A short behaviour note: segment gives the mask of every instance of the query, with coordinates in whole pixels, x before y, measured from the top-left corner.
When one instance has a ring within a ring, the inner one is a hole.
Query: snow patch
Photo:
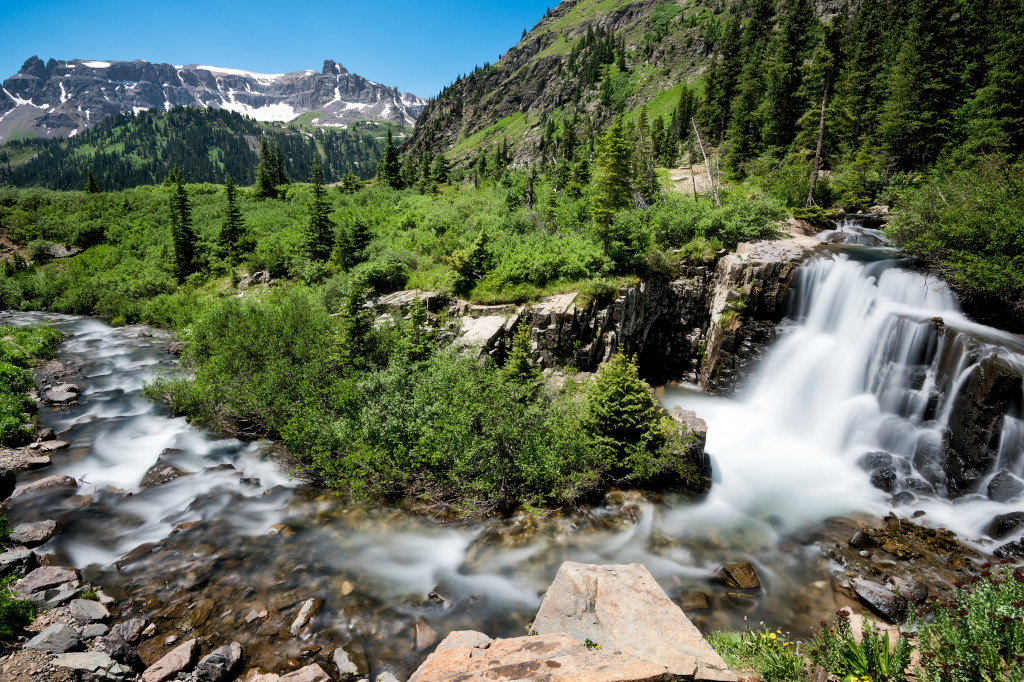
[[[290,121],[298,117],[298,114],[291,105],[284,103],[269,104],[261,107],[255,107],[232,100],[222,103],[221,108],[225,110],[236,112],[262,122],[279,121]]]
[[[68,138],[71,138],[77,135],[78,131],[76,128],[75,130],[73,130],[68,134]]]
[[[226,68],[206,65],[198,65],[193,69],[198,70],[205,70],[214,73],[250,77],[260,82],[265,83],[273,82],[286,74],[263,74],[243,70]]]
[[[83,61],[82,64],[87,67],[99,69],[103,68],[107,68],[111,66],[111,62],[99,61]]]
[[[133,106],[132,109],[134,114],[137,115],[141,112],[145,112],[149,108],[145,107]]]
[[[61,90],[60,100],[61,104],[65,103],[69,97],[66,92],[65,88],[62,81],[59,82],[60,92]]]
[[[344,110],[349,110],[354,109],[363,110],[371,106],[371,105],[367,103],[349,102],[345,104]]]
[[[23,99],[13,94],[5,88],[0,88],[9,97],[14,101],[16,105],[28,105],[43,110],[47,109],[47,105],[37,105],[32,102],[31,99]]]

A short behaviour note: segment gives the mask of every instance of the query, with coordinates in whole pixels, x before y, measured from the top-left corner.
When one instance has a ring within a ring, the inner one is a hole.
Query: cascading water
[[[161,655],[163,635],[187,633],[245,644],[251,663],[271,668],[311,647],[355,646],[366,654],[372,677],[386,669],[407,675],[429,651],[429,630],[478,629],[494,636],[519,636],[562,561],[645,564],[673,599],[693,589],[706,595],[711,609],[688,612],[701,628],[738,627],[752,607],[760,619],[805,633],[836,607],[828,558],[800,530],[834,515],[885,514],[895,500],[926,511],[929,521],[977,538],[992,515],[1015,508],[972,492],[952,502],[943,497],[942,454],[954,399],[981,359],[995,351],[1020,367],[1024,354],[1020,339],[967,321],[942,283],[906,268],[898,252],[885,247],[880,233],[847,223],[825,237],[834,244],[802,267],[791,291],[791,313],[753,382],[735,400],[721,399],[684,387],[659,389],[661,403],[695,409],[709,424],[707,449],[715,464],[712,492],[700,502],[668,494],[659,505],[624,496],[589,510],[440,527],[401,509],[349,504],[327,492],[292,482],[253,444],[211,438],[140,397],[139,387],[158,370],[172,371],[176,363],[164,350],[166,337],[135,339],[96,320],[31,313],[13,314],[15,324],[51,319],[69,338],[59,349],[61,359],[81,364],[79,406],[42,409],[40,419],[73,445],[47,470],[23,474],[20,481],[65,472],[83,481],[78,493],[48,492],[21,499],[8,513],[12,523],[54,518],[65,530],[38,550],[84,569],[86,576],[119,598],[119,617],[144,617],[157,625],[159,635],[141,646],[147,661]],[[1018,404],[1003,418],[997,469],[1024,474],[1024,417]],[[712,578],[719,565],[745,559],[754,562],[765,589],[756,602],[734,593]],[[168,447],[171,462],[189,475],[146,490],[138,486],[144,473]],[[287,631],[300,602],[312,596],[326,600],[310,631],[295,638]]]
[[[882,514],[899,505],[925,510],[933,524],[943,524],[969,539],[982,537],[992,517],[1011,508],[987,498],[979,491],[970,491],[952,503],[944,463],[948,454],[948,429],[957,398],[980,359],[995,353],[1017,369],[1024,367],[1024,339],[972,322],[961,313],[949,288],[939,280],[908,268],[909,261],[896,250],[884,247],[882,233],[848,222],[819,236],[831,243],[843,243],[802,265],[790,293],[790,314],[783,334],[739,400],[718,400],[688,391],[668,390],[662,403],[696,409],[709,423],[708,446],[715,468],[714,487],[705,505],[674,512],[683,517],[770,518],[790,529],[814,519],[860,511]],[[1023,447],[1019,400],[1003,418],[997,468],[1020,478]]]

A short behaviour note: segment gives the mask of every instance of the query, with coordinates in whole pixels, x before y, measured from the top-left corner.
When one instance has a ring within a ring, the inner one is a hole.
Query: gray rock
[[[37,567],[38,563],[36,554],[30,550],[14,550],[0,553],[0,578],[4,578],[11,575],[22,577]]]
[[[891,590],[879,584],[863,579],[854,579],[852,583],[854,591],[864,604],[891,623],[901,623],[905,621],[908,614],[908,600],[896,594]]]
[[[850,545],[860,550],[866,550],[878,546],[873,537],[862,531],[856,531],[849,541]]]
[[[390,672],[385,671],[377,676],[376,682],[400,682],[395,675]]]
[[[74,628],[62,623],[53,623],[25,644],[23,648],[55,653],[62,653],[83,650],[85,647],[78,632]]]
[[[135,643],[139,641],[146,626],[145,620],[135,618],[116,624],[111,628],[111,634],[116,634],[120,636],[129,643]]]
[[[78,247],[68,247],[64,245],[54,243],[45,248],[45,256],[51,259],[61,259],[70,257],[82,252],[82,248]]]
[[[366,663],[365,656],[359,655],[352,655],[342,647],[338,647],[333,654],[333,660],[338,669],[340,676],[344,679],[363,677],[368,676],[368,667]]]
[[[53,429],[49,427],[43,427],[37,429],[35,434],[38,441],[45,441],[53,439],[55,436]]]
[[[877,451],[864,454],[858,460],[859,466],[864,470],[870,472],[885,467],[893,468],[893,458],[890,453],[882,451]]]
[[[720,576],[725,580],[727,584],[743,589],[759,589],[761,585],[756,571],[750,562],[741,562],[723,566],[720,572]]]
[[[545,595],[532,627],[540,635],[567,633],[581,645],[588,639],[610,649],[620,649],[640,660],[661,666],[671,675],[687,676],[697,680],[735,681],[737,677],[692,624],[679,607],[670,600],[645,567],[639,564],[597,566],[565,561]]]
[[[136,671],[142,671],[145,667],[143,662],[133,647],[119,634],[111,633],[97,638],[93,644],[94,650],[106,653],[114,659],[126,665]]]
[[[105,624],[99,623],[94,623],[85,626],[82,630],[81,635],[84,639],[94,639],[98,637],[105,637],[108,633],[108,628]]]
[[[923,604],[927,599],[929,595],[929,589],[924,583],[894,575],[887,578],[886,585],[889,586],[901,596],[916,604]]]
[[[189,343],[190,342],[177,341],[170,343],[167,348],[167,352],[172,355],[178,356],[182,353],[184,349],[188,347]]]
[[[44,566],[33,570],[13,585],[13,591],[19,594],[29,594],[64,584],[77,582],[79,578],[78,572],[71,568],[55,566]]]
[[[186,475],[186,473],[175,467],[168,464],[158,462],[149,468],[146,472],[139,485],[144,489],[151,488],[171,481],[182,476]]]
[[[292,637],[297,637],[319,611],[320,607],[322,606],[323,600],[318,598],[312,598],[305,601],[302,605],[298,614],[292,624],[289,633]]]
[[[57,534],[60,529],[60,525],[55,520],[48,520],[30,523],[23,523],[16,526],[11,530],[10,539],[12,543],[23,545],[28,548],[36,547],[45,543]]]
[[[878,489],[888,493],[892,493],[896,490],[897,482],[897,474],[892,468],[883,466],[873,471],[870,477],[870,481],[871,485]]]
[[[54,608],[63,605],[76,598],[83,590],[83,586],[77,586],[69,589],[58,591],[55,595],[51,596],[48,589],[47,593],[46,606],[50,608]]]
[[[204,682],[227,682],[234,679],[242,669],[244,651],[242,646],[237,642],[233,642],[229,645],[220,647],[201,659],[195,671],[197,677]]]
[[[1024,526],[1024,511],[1017,511],[998,515],[994,517],[989,527],[988,534],[995,539],[1002,539],[1013,533]]]
[[[64,475],[52,475],[44,478],[16,489],[12,496],[15,497],[47,490],[63,488],[71,489],[78,488],[78,481],[72,477]]]
[[[1008,559],[1016,557],[1024,557],[1024,544],[1019,541],[1012,541],[1001,546],[992,552],[995,556],[1001,559]]]
[[[77,400],[78,394],[66,391],[49,390],[43,396],[43,400],[49,404],[62,405],[69,404]]]
[[[128,667],[116,661],[105,653],[94,651],[87,652],[62,654],[53,658],[52,662],[55,666],[77,670],[82,680],[99,681],[116,681],[134,678],[135,672]]]
[[[39,443],[38,450],[45,452],[54,452],[62,449],[66,449],[70,447],[70,442],[62,440],[49,440]]]
[[[1024,492],[1024,482],[1014,476],[1006,470],[1002,470],[992,478],[987,487],[987,495],[990,500],[1005,503],[1013,501],[1021,497]]]
[[[97,601],[82,599],[76,599],[70,602],[70,610],[71,614],[77,621],[85,623],[98,622],[108,619],[110,615],[106,607],[101,604]]]

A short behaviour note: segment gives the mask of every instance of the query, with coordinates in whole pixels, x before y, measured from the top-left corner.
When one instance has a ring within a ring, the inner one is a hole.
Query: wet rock
[[[76,598],[82,591],[84,587],[77,586],[59,591],[55,596],[49,596],[51,591],[49,589],[46,593],[48,597],[46,601],[46,607],[51,608],[55,608],[65,604]]]
[[[858,465],[865,471],[869,472],[877,470],[884,467],[893,468],[893,457],[890,453],[882,451],[876,451],[864,454],[858,460]]]
[[[679,606],[686,612],[697,610],[709,609],[709,605],[707,597],[703,592],[693,591],[687,591],[680,594],[678,601]]]
[[[279,682],[331,682],[330,678],[320,666],[315,663],[285,675],[279,678]]]
[[[23,460],[27,469],[30,470],[37,470],[51,465],[53,460],[48,456],[38,456],[36,457],[30,457]]]
[[[237,642],[233,642],[229,645],[223,646],[216,649],[201,659],[195,670],[197,678],[205,682],[228,682],[236,678],[242,667],[244,652],[243,647]]]
[[[902,491],[893,495],[890,502],[895,506],[905,506],[913,504],[917,501],[917,497],[908,491]]]
[[[252,487],[260,487],[261,483],[261,479],[257,477],[243,477],[239,479],[240,485]]]
[[[142,682],[162,682],[173,679],[181,672],[186,672],[193,667],[199,654],[200,646],[198,640],[192,639],[181,644],[148,668],[142,674]]]
[[[158,543],[150,542],[141,545],[131,550],[114,564],[119,569],[123,568],[139,560],[149,554]]]
[[[333,654],[333,661],[337,668],[340,676],[344,679],[346,679],[368,676],[368,666],[365,657],[359,652],[348,653],[344,647],[338,647]]]
[[[1014,476],[1005,470],[1002,470],[992,478],[987,487],[987,495],[989,499],[998,502],[1005,503],[1010,502],[1021,497],[1024,492],[1024,482]]]
[[[167,352],[172,355],[178,356],[182,353],[184,349],[188,347],[189,343],[181,341],[176,341],[169,344],[167,348]]]
[[[401,682],[393,673],[386,671],[378,675],[375,682]]]
[[[0,468],[0,502],[4,501],[12,495],[16,487],[16,475],[14,471],[4,468]]]
[[[212,599],[207,598],[199,600],[193,609],[188,613],[188,624],[191,629],[195,629],[200,627],[207,622],[215,605]]]
[[[111,634],[116,634],[122,637],[126,641],[133,644],[139,641],[146,626],[145,620],[135,618],[116,624],[111,628]]]
[[[70,613],[75,620],[85,623],[98,622],[108,619],[110,614],[106,608],[96,600],[76,599],[70,602]]]
[[[37,567],[37,557],[35,553],[27,549],[25,550],[14,550],[0,553],[0,578],[4,578],[11,575],[22,577]]]
[[[46,490],[64,488],[72,489],[78,487],[78,481],[72,477],[64,475],[52,475],[44,478],[16,489],[11,497],[18,497],[24,495]]]
[[[55,452],[62,449],[66,449],[70,447],[70,442],[62,440],[49,440],[39,443],[38,450],[45,452]]]
[[[999,547],[993,552],[994,556],[1003,559],[1007,559],[1017,557],[1024,557],[1024,544],[1019,541],[1013,541]]]
[[[49,427],[43,427],[37,429],[35,434],[36,440],[41,442],[53,439],[55,436],[53,429]]]
[[[82,630],[81,635],[83,639],[93,639],[105,636],[108,634],[108,628],[105,624],[99,623],[95,623],[85,626]]]
[[[11,586],[14,592],[24,595],[55,587],[67,583],[78,582],[79,574],[75,569],[56,566],[45,566],[35,569]]]
[[[854,591],[864,604],[888,621],[894,623],[901,623],[906,620],[908,609],[908,603],[905,598],[896,594],[891,590],[879,584],[860,578],[851,581]]]
[[[871,485],[887,493],[892,493],[896,490],[897,484],[897,476],[895,471],[889,467],[882,467],[872,472],[870,479]]]
[[[417,651],[422,651],[436,644],[439,638],[437,631],[432,628],[424,621],[421,619],[415,624],[414,631],[414,646]]]
[[[38,522],[20,524],[11,529],[10,539],[12,543],[23,545],[28,548],[33,548],[43,544],[56,535],[60,529],[60,524],[52,520],[47,520]]]
[[[866,550],[879,546],[872,536],[862,531],[856,531],[847,543],[859,550]]]
[[[916,604],[923,604],[927,599],[929,595],[929,588],[923,583],[916,580],[909,580],[900,576],[890,575],[886,580],[886,586],[890,588],[901,596]]]
[[[119,634],[112,633],[107,635],[98,637],[93,644],[93,649],[107,654],[117,661],[126,665],[136,671],[141,671],[145,669],[145,665],[133,647]]]
[[[998,539],[1002,539],[1018,530],[1024,526],[1024,511],[1001,514],[994,517],[989,527],[988,534],[993,538]]]
[[[78,394],[66,391],[51,390],[44,393],[43,400],[47,403],[55,405],[66,405],[77,401]]]
[[[168,464],[158,462],[149,468],[144,475],[139,485],[140,488],[147,489],[164,484],[187,474],[181,470]]]
[[[26,643],[23,648],[55,653],[62,653],[83,650],[85,647],[77,630],[63,623],[58,622],[50,625]]]
[[[653,663],[673,675],[693,676],[699,680],[736,680],[735,676],[678,606],[671,602],[646,568],[638,564],[597,566],[565,561],[545,596],[533,624],[533,629],[540,634],[566,633],[581,644],[588,639],[612,650],[621,649],[641,663]]]
[[[54,665],[78,671],[79,675],[85,679],[94,681],[101,680],[108,680],[113,681],[134,678],[135,672],[130,668],[116,661],[108,655],[102,652],[90,651],[92,652],[69,653],[58,655],[52,661]]]
[[[570,635],[560,633],[491,641],[479,632],[452,632],[410,677],[409,682],[436,682],[464,680],[536,679],[548,682],[610,682],[661,679],[665,674],[665,667],[630,655],[630,651],[599,642],[601,649],[590,649]]]
[[[319,611],[324,601],[318,598],[313,598],[305,601],[301,607],[289,630],[289,634],[293,637],[297,637]]]
[[[759,589],[761,585],[755,569],[749,562],[741,562],[723,566],[719,572],[719,576],[729,585],[742,589]]]
[[[931,484],[919,478],[913,477],[905,478],[904,486],[908,489],[917,493],[929,495],[935,494],[935,489]]]
[[[1005,360],[993,354],[980,361],[953,401],[949,426],[949,441],[943,464],[943,468],[948,478],[950,496],[956,496],[975,491],[983,478],[992,468],[996,460],[1003,421],[1002,417],[1013,402],[1020,399],[1024,377]]]

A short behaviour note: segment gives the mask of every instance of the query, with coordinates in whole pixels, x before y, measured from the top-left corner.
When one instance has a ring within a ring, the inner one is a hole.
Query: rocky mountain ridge
[[[357,120],[377,120],[412,125],[428,101],[361,77],[331,60],[325,60],[321,71],[307,70],[281,74],[264,74],[205,65],[185,65],[155,64],[143,61],[42,60],[35,56],[28,59],[18,73],[4,81],[0,94],[0,142],[18,133],[39,137],[70,137],[111,115],[155,109],[168,111],[176,107],[218,108],[237,112],[261,121],[291,121],[306,113],[316,112],[308,122],[318,126],[340,127]]]

